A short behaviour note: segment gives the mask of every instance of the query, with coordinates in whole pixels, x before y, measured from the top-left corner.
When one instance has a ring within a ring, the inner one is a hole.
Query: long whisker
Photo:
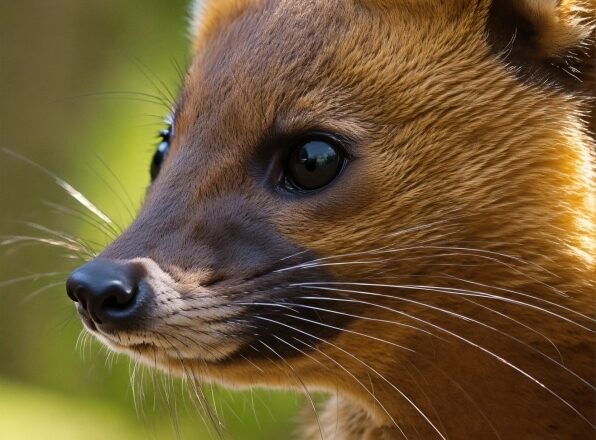
[[[170,60],[175,70],[178,75],[178,80],[179,84],[185,83],[184,82],[184,80],[186,76],[186,70],[188,69],[183,68],[175,57],[171,57]]]
[[[557,307],[593,322],[596,322],[596,319],[572,309],[560,305],[554,302],[546,300],[542,298],[533,296],[523,292],[498,286],[490,286],[479,282],[463,279],[454,276],[448,275],[444,275],[448,278],[470,284],[487,288],[491,288],[498,291],[507,293],[511,293],[519,296],[531,298],[538,301]]]
[[[126,197],[126,202],[120,197],[118,197],[121,201],[123,205],[127,210],[132,220],[135,216],[135,204],[132,199],[130,193],[119,177],[109,165],[100,156],[96,155],[97,160],[100,162],[110,175],[115,181]],[[113,192],[118,195],[116,191]]]
[[[443,440],[447,440],[438,429],[414,402],[392,383],[385,378],[385,377],[372,367],[350,353],[332,343],[333,346],[349,355],[361,363],[366,366],[394,389],[424,418]],[[408,351],[415,352],[415,350],[410,349],[401,345],[379,338],[374,337],[366,334],[345,329],[343,329],[344,332],[353,333],[357,335],[373,339]],[[332,326],[305,318],[292,315],[285,315],[289,317],[314,324],[322,325],[323,326],[340,330],[338,327]],[[331,344],[330,342],[326,341],[326,343]]]
[[[64,250],[65,248],[61,245],[56,244],[40,243],[37,236],[34,240],[30,239],[22,239],[18,236],[5,236],[1,238],[0,247],[7,247],[4,255],[10,255],[19,250],[28,247],[44,245],[55,247],[58,247]],[[80,253],[66,249],[71,252],[63,252],[58,254],[58,256],[71,259],[86,261],[88,257]]]
[[[192,394],[202,409],[199,413],[205,424],[205,426],[211,426],[215,431],[217,436],[221,439],[223,439],[223,435],[222,431],[223,425],[219,419],[219,417],[214,415],[203,392],[198,385],[195,377],[191,370],[187,366],[182,355],[178,350],[175,345],[168,341],[168,338],[164,335],[159,335],[167,341],[169,348],[177,353],[178,360],[183,370],[184,374],[191,386]],[[210,423],[206,423],[205,419],[203,418],[203,414],[206,414]],[[174,335],[168,335],[173,338],[177,339]],[[186,345],[184,343],[178,340],[182,345]]]
[[[401,368],[410,378],[413,383],[417,388],[420,393],[425,399],[430,407],[443,431],[446,432],[447,430],[434,404],[433,403],[432,399],[424,389],[420,382],[411,372],[408,368]],[[416,371],[420,376],[424,380],[425,380],[424,376],[420,372],[414,365],[413,363],[408,360],[406,360],[410,367]]]
[[[219,334],[223,337],[233,339],[239,336],[229,333],[225,333],[221,331],[217,330],[203,330],[192,328],[189,329],[188,327],[180,324],[170,323],[169,326],[175,328],[182,330],[191,330],[192,334],[196,334],[210,337],[214,334]],[[222,352],[221,349],[210,343],[206,341],[198,341],[190,336],[184,333],[180,332],[177,336],[185,338],[193,344],[200,347],[206,348],[212,351],[220,354],[222,358],[225,357],[225,353]],[[166,334],[173,338],[179,341],[181,340],[169,333]],[[188,348],[188,344],[183,344],[184,346]]]
[[[551,357],[529,344],[513,336],[494,327],[482,322],[465,315],[460,314],[421,302],[412,300],[407,300],[402,298],[401,300],[412,303],[444,313],[462,320],[471,322],[496,332],[523,345],[556,365],[582,382],[587,386],[594,390],[596,390],[595,386],[562,363]],[[301,299],[306,299],[315,300],[320,297],[304,297]],[[333,298],[320,298],[330,300]]]
[[[111,239],[115,239],[121,232],[114,227],[114,224],[107,224],[100,221],[84,212],[66,207],[50,201],[42,201],[42,203],[57,212],[63,214],[68,215],[89,225],[99,232]]]
[[[112,220],[81,193],[64,180],[60,178],[54,173],[35,162],[11,150],[3,148],[2,151],[7,154],[28,164],[34,167],[53,179],[56,184],[70,195],[75,200],[105,223],[111,224]]]
[[[304,390],[311,406],[315,417],[317,422],[321,440],[324,440],[323,432],[319,417],[316,406],[311,394],[303,380],[300,377],[292,365],[284,358],[280,355],[271,347],[262,341],[258,341],[276,355],[290,370],[299,382]]]
[[[67,242],[80,245],[84,249],[86,250],[88,254],[93,255],[94,253],[93,249],[91,248],[90,244],[100,246],[100,244],[96,242],[88,241],[84,241],[83,239],[77,238],[65,232],[55,230],[39,224],[31,222],[20,222],[23,224],[33,229],[38,231],[47,233]]]
[[[566,293],[523,272],[517,268],[496,258],[472,252],[451,252],[447,253],[443,253],[403,257],[396,260],[381,259],[366,261],[320,263],[302,264],[278,270],[279,271],[302,269],[308,269],[327,266],[332,266],[355,265],[370,263],[380,263],[392,261],[392,263],[422,260],[431,258],[435,259],[443,257],[472,257],[503,265],[514,272],[539,284],[540,284],[556,293],[560,296],[569,297]],[[413,246],[401,248],[378,251],[374,251],[374,255],[381,254],[432,249],[432,247],[424,246]],[[464,264],[434,263],[425,266],[456,266],[460,267]],[[535,298],[546,302],[547,300]]]
[[[350,317],[368,321],[385,323],[408,328],[427,334],[427,335],[437,337],[433,333],[421,328],[400,322],[362,316],[334,310],[311,306],[303,304],[293,303],[289,306],[276,302],[272,303],[250,302],[234,302],[234,304],[249,306],[278,306],[296,312],[292,307],[303,308],[330,313],[338,315]],[[296,299],[311,299],[314,297],[300,297]]]
[[[384,254],[389,253],[401,252],[421,248],[420,246],[411,246],[396,248],[391,245],[387,245],[372,250],[352,252],[313,259],[302,263],[282,268],[273,272],[283,272],[291,270],[315,267],[319,267],[320,264],[331,260],[335,260],[341,258]],[[443,235],[426,240],[418,243],[433,242],[450,234],[445,234]]]
[[[506,365],[533,382],[546,391],[570,409],[577,415],[594,429],[596,429],[596,426],[582,414],[572,405],[566,400],[553,391],[543,383],[511,362],[487,349],[456,333],[450,331],[430,322],[417,318],[413,318],[426,324],[459,340],[478,349]],[[348,289],[339,289],[323,287],[319,289],[374,296],[385,296],[396,300],[414,303],[426,307],[440,311],[465,320],[471,320],[470,318],[433,306],[421,302],[408,299],[390,296],[371,292]],[[481,325],[487,325],[476,321],[475,322]]]
[[[528,303],[501,296],[479,291],[438,286],[416,285],[397,285],[377,283],[347,282],[307,282],[292,284],[291,287],[305,287],[315,285],[340,285],[387,288],[416,291],[424,291],[457,294],[464,296],[478,297],[510,303],[540,311],[581,328],[595,334],[594,330],[568,318],[544,308]],[[574,314],[594,322],[596,321],[588,316],[569,308],[534,296],[511,290],[506,289],[505,291],[522,296],[529,297],[535,300],[540,301]]]
[[[470,254],[479,257],[483,257],[490,261],[494,261],[535,282],[548,288],[562,297],[568,297],[568,294],[538,279],[523,272],[514,266],[504,262],[499,259],[476,254],[476,253],[493,255],[507,258],[522,263],[531,265],[540,269],[550,275],[559,278],[559,276],[548,270],[534,263],[528,262],[518,257],[506,254],[486,250],[460,247],[434,246],[425,246],[426,249],[453,250],[461,250],[474,253]],[[469,253],[464,252],[463,253],[459,253],[456,255],[470,256]]]
[[[521,326],[538,335],[543,338],[551,345],[558,355],[561,362],[562,362],[562,355],[559,349],[555,343],[549,337],[530,326],[508,315],[490,307],[484,305],[476,301],[466,298],[462,297],[463,301],[471,303],[480,308],[487,310],[492,313],[496,314]],[[426,278],[435,279],[445,279],[452,280],[456,279],[462,282],[467,282],[483,286],[487,288],[491,288],[491,286],[486,285],[469,281],[463,279],[452,277],[448,275],[438,275],[433,276],[425,276]],[[402,278],[398,276],[393,277],[394,278]]]
[[[144,63],[138,59],[135,59],[135,62],[140,71],[162,97],[162,101],[172,107],[176,100],[176,97],[165,83],[157,74]]]
[[[136,358],[136,352],[135,355],[131,356],[129,366],[130,388],[132,393],[133,401],[133,405],[135,409],[135,413],[145,418],[144,412],[140,404],[138,399],[138,395],[136,387],[137,379],[137,373],[139,364]]]
[[[127,212],[129,217],[128,221],[131,221],[135,215],[130,205],[126,202],[121,194],[121,192],[117,191],[113,185],[97,170],[93,167],[89,165],[90,170],[101,182],[105,188],[109,190],[110,193],[114,195]],[[113,179],[117,180],[115,174],[108,166],[104,161],[103,163],[96,153],[95,158],[103,167],[107,169]],[[120,189],[125,192],[121,187]],[[122,217],[119,218],[122,220]]]
[[[47,272],[45,273],[39,273],[13,278],[8,280],[0,281],[0,288],[19,283],[29,281],[36,281],[42,278],[50,278],[58,276],[63,276],[69,273],[67,272]]]
[[[560,278],[561,277],[557,274],[532,261],[528,261],[517,256],[500,252],[492,251],[484,249],[466,247],[456,246],[424,246],[424,248],[432,249],[451,250],[461,250],[466,251],[477,252],[482,254],[486,254],[494,256],[501,257],[526,265],[532,266],[556,278]],[[565,293],[564,296],[568,296]]]
[[[336,365],[346,373],[364,389],[371,397],[374,401],[385,413],[389,418],[394,426],[399,430],[403,437],[407,439],[407,435],[405,433],[387,409],[370,389],[366,387],[366,385],[344,366],[329,355],[318,348],[296,337],[293,337],[294,340],[314,351],[316,351],[325,357]],[[310,337],[314,337],[310,334],[299,330],[291,326],[286,326]],[[281,324],[276,321],[270,320],[274,323]]]
[[[358,379],[355,375],[334,359],[316,347],[293,336],[293,339],[305,346],[317,351],[326,357],[332,362],[338,366],[357,382],[373,399],[386,414],[399,431],[407,438],[393,417],[377,397]],[[256,316],[256,318],[262,320],[289,328],[316,340],[322,341],[324,340],[311,334],[284,323],[279,322],[269,318]]]
[[[363,365],[377,375],[382,380],[392,387],[396,391],[419,413],[443,440],[447,440],[444,436],[432,422],[413,401],[391,382],[375,369],[368,364],[352,354],[338,346],[337,345],[323,339],[310,335],[314,338],[332,346],[341,351]],[[300,332],[305,333],[298,329],[283,323],[275,321],[262,317],[255,317],[258,319],[265,319],[287,327]],[[307,320],[315,324],[323,324],[318,322]],[[298,317],[290,315],[286,315],[297,319]],[[364,337],[368,335],[360,334]],[[298,319],[304,319],[303,317]]]
[[[10,236],[4,237],[2,241],[0,241],[0,246],[8,246],[17,243],[21,243],[25,242],[43,244],[51,246],[58,247],[71,251],[75,252],[77,254],[81,254],[86,256],[93,257],[93,255],[89,255],[86,250],[79,245],[66,242],[62,240],[47,238],[31,236],[19,235]]]
[[[108,100],[116,100],[131,101],[147,103],[164,107],[167,111],[171,111],[171,103],[156,95],[142,92],[130,91],[122,91],[114,90],[111,91],[87,93],[72,95],[65,99],[70,100],[84,98],[100,98]]]
[[[496,438],[501,439],[500,435],[495,427],[488,417],[469,393],[454,379],[449,375],[442,369],[437,366],[432,362],[425,358],[421,358],[432,368],[437,372],[443,376],[452,383],[455,387],[459,389],[467,400],[470,401],[488,425],[495,435]],[[414,369],[418,370],[412,362],[408,361]]]
[[[511,316],[492,308],[484,305],[476,301],[466,298],[461,297],[462,300],[499,316],[517,324],[545,339],[553,348],[557,354],[559,358],[558,362],[541,352],[540,353],[550,359],[557,363],[563,363],[563,357],[557,345],[548,337],[542,333],[528,325],[516,319]]]

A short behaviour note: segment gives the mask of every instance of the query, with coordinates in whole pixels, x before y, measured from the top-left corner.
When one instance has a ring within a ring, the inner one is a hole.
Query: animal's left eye
[[[169,150],[171,136],[172,134],[172,125],[168,124],[167,128],[159,132],[159,141],[151,162],[150,169],[151,181],[153,182],[157,177],[161,168],[161,166]]]
[[[346,158],[341,148],[334,142],[324,137],[301,140],[290,152],[286,165],[288,182],[294,187],[304,191],[309,191],[319,189],[331,183],[338,175],[346,162]]]

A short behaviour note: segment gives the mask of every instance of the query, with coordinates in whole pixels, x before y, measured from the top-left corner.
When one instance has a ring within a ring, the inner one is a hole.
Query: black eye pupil
[[[318,189],[330,183],[338,174],[341,169],[343,162],[343,157],[333,145],[323,140],[313,140],[302,143],[291,152],[288,165],[288,172],[292,183],[301,189],[308,190]]]

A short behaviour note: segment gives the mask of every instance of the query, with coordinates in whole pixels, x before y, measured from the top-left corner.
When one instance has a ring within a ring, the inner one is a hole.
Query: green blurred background
[[[123,226],[131,220],[128,211],[137,207],[148,182],[148,165],[166,108],[136,93],[160,94],[153,82],[162,88],[160,81],[175,91],[179,84],[178,64],[183,70],[188,61],[186,30],[187,0],[0,0],[0,149],[9,149],[35,161],[65,179]],[[25,242],[0,247],[0,439],[206,439],[212,437],[195,405],[176,382],[138,370],[133,392],[130,379],[133,368],[127,358],[113,358],[93,340],[75,347],[82,327],[63,289],[65,275],[78,264],[58,248]],[[0,151],[0,243],[10,236],[51,236],[26,222],[32,222],[88,240],[96,250],[106,243],[106,237],[81,219],[66,214],[51,204],[77,210],[82,208],[39,170]],[[206,390],[211,404],[225,423],[224,437],[244,439],[288,439],[294,430],[295,414],[302,401],[296,395],[263,391],[239,393]],[[125,195],[117,180],[121,181],[130,196]]]

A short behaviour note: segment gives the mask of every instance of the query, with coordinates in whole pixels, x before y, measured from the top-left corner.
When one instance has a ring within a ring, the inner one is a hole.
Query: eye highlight
[[[157,178],[161,168],[161,166],[169,150],[170,145],[170,141],[172,134],[172,125],[170,122],[167,127],[159,132],[158,137],[159,139],[157,147],[150,164],[150,169],[151,183]]]
[[[338,176],[346,161],[345,155],[341,149],[331,140],[322,137],[302,140],[291,150],[286,165],[287,179],[292,186],[301,190],[308,191],[319,189],[329,184]]]

